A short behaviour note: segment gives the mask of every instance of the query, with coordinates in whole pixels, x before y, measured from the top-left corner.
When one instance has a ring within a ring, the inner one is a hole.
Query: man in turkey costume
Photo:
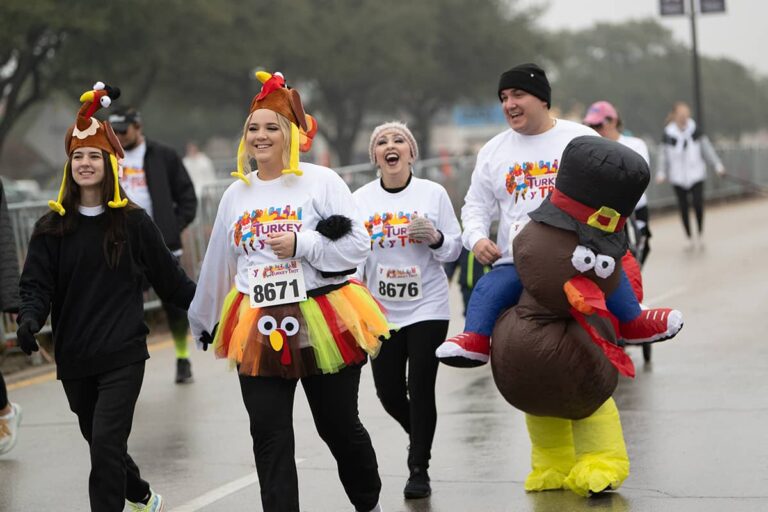
[[[530,216],[531,220],[519,234],[512,250],[524,290],[518,305],[506,311],[496,324],[493,334],[491,361],[496,385],[507,401],[524,412],[532,444],[532,471],[524,482],[527,492],[567,488],[582,496],[588,496],[619,487],[629,474],[629,463],[617,409],[612,397],[620,373],[633,378],[634,369],[631,359],[615,344],[618,331],[617,321],[606,308],[605,299],[618,285],[621,272],[621,259],[627,250],[627,241],[623,226],[646,187],[650,177],[648,166],[638,154],[616,142],[592,136],[581,136],[572,140],[565,149],[553,192]]]

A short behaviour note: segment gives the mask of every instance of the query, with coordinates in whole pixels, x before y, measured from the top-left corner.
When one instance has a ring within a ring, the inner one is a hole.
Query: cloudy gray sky
[[[768,16],[768,2],[764,0],[726,0],[726,14],[705,14],[697,17],[697,31],[700,54],[718,57],[725,56],[741,62],[764,76],[768,76],[768,33],[763,26]],[[688,16],[660,17],[659,12],[659,0],[519,0],[519,6],[550,5],[540,22],[542,26],[552,29],[564,28],[577,29],[586,28],[597,22],[620,22],[632,19],[653,17],[672,30],[677,39],[690,46],[690,22]],[[685,0],[686,6],[690,0]]]

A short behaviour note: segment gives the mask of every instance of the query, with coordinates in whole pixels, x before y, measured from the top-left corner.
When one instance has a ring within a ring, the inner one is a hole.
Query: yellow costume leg
[[[613,399],[609,398],[597,411],[587,418],[573,421],[573,435],[576,454],[576,463],[565,480],[565,485],[577,494],[585,497],[610,489],[616,490],[628,476],[630,464],[625,445],[618,411]]]
[[[531,461],[532,469],[525,482],[525,491],[539,491],[559,489],[563,488],[564,480],[575,463],[575,454],[572,430],[572,420],[549,417],[541,417],[526,414],[526,422],[532,445]]]

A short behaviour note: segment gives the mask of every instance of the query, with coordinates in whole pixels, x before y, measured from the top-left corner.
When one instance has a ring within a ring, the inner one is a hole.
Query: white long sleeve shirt
[[[370,252],[362,269],[363,278],[371,292],[386,308],[388,321],[400,327],[427,320],[450,320],[450,312],[448,296],[448,281],[441,263],[454,261],[461,252],[461,229],[446,191],[442,186],[432,181],[412,177],[410,183],[403,190],[393,193],[384,189],[378,179],[360,188],[353,194],[360,217],[369,232]],[[410,222],[414,215],[428,218],[443,235],[442,246],[432,250],[426,243],[410,240],[406,234]],[[420,286],[418,299],[413,292]],[[398,276],[391,279],[386,278],[388,274]],[[418,283],[411,286],[410,291],[406,286],[410,283]]]
[[[494,212],[498,210],[499,220],[497,243],[503,255],[495,264],[512,263],[511,241],[529,220],[528,213],[537,208],[553,189],[563,151],[569,142],[576,137],[584,135],[599,136],[594,130],[578,123],[558,119],[552,128],[539,135],[524,135],[508,129],[493,138],[481,148],[461,213],[464,230],[462,237],[464,246],[470,251],[479,240],[489,237],[489,229],[494,217]]]
[[[302,176],[286,175],[271,181],[261,181],[254,172],[249,176],[250,186],[239,180],[230,185],[221,199],[198,282],[197,290],[189,309],[190,326],[194,339],[198,340],[203,329],[210,333],[219,319],[225,297],[234,285],[243,294],[249,294],[248,267],[280,261],[265,241],[270,233],[296,232],[296,254],[292,259],[300,260],[307,290],[345,281],[347,276],[323,278],[320,271],[333,272],[355,269],[363,263],[369,252],[369,237],[357,214],[349,188],[334,171],[325,167],[301,162],[299,168],[305,172]],[[315,231],[316,223],[332,215],[342,215],[352,219],[352,232],[334,242]]]

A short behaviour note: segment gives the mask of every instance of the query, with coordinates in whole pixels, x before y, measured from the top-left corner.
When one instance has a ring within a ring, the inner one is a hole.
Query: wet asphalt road
[[[431,468],[433,496],[428,500],[404,501],[401,492],[407,476],[406,457],[407,437],[385,413],[376,399],[369,367],[364,369],[360,397],[361,418],[371,434],[377,452],[383,484],[381,499],[384,511],[564,511],[577,510],[646,511],[768,511],[768,266],[768,200],[762,199],[708,208],[705,250],[685,251],[680,224],[675,215],[652,219],[652,252],[645,272],[647,304],[673,306],[685,312],[685,328],[675,340],[654,346],[651,365],[644,365],[638,347],[629,350],[639,370],[635,381],[622,380],[616,393],[631,461],[631,474],[620,491],[589,501],[566,491],[526,494],[522,484],[528,471],[530,447],[522,414],[506,404],[496,390],[488,367],[466,370],[441,367],[437,385],[439,418]],[[168,512],[261,511],[246,414],[241,402],[236,375],[207,353],[193,353],[194,384],[181,386],[173,384],[174,356],[170,342],[154,344],[128,448],[152,486],[168,499]],[[10,399],[23,405],[24,418],[17,448],[0,459],[0,511],[26,512],[88,510],[87,481],[89,462],[87,448],[59,383],[46,376],[12,382]],[[295,407],[296,455],[298,463],[302,512],[352,511],[337,478],[334,461],[316,433],[300,386]],[[455,317],[450,333],[461,330],[459,299],[454,289]]]

